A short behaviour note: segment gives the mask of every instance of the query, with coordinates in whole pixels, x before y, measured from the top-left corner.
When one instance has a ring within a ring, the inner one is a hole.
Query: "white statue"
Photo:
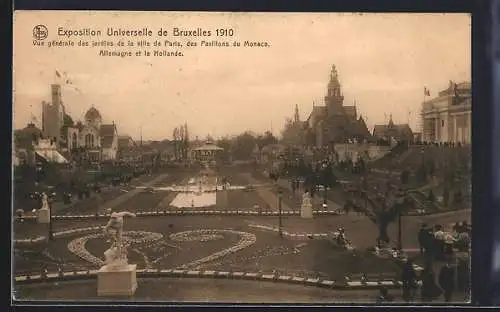
[[[127,216],[135,217],[136,215],[134,213],[126,212],[114,212],[110,214],[110,218],[104,229],[104,233],[109,237],[112,244],[110,248],[104,252],[105,258],[105,264],[113,266],[125,265],[128,263],[125,246],[124,246],[122,237],[123,231],[124,217]]]
[[[42,205],[41,209],[49,209],[48,198],[47,194],[44,191],[41,196],[42,197],[41,201],[42,199]]]
[[[51,219],[49,205],[48,201],[48,197],[46,193],[42,193],[41,198],[42,203],[42,207],[38,210],[34,209],[33,212],[36,213],[37,217],[37,222],[40,223],[46,224],[50,223]]]
[[[301,209],[301,217],[311,219],[313,214],[312,213],[312,199],[309,192],[307,190],[303,195]]]
[[[311,205],[311,197],[309,192],[307,191],[305,191],[302,197],[303,197],[302,200],[302,204],[303,206],[307,206]]]

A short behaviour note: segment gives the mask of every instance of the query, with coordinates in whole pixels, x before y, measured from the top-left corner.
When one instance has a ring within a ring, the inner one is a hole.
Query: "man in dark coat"
[[[454,291],[455,270],[450,264],[448,261],[441,269],[439,275],[438,282],[439,280],[439,285],[443,291],[445,302],[450,302],[452,297],[453,289]]]
[[[423,255],[424,255],[424,250],[427,254],[429,247],[429,231],[427,227],[427,224],[423,223],[421,226],[421,227],[418,234],[418,240],[420,248],[420,254]]]
[[[416,273],[413,266],[413,261],[409,258],[406,263],[405,263],[403,267],[402,276],[401,281],[402,279],[403,298],[405,302],[408,302],[412,300],[413,295],[413,291],[416,287],[416,282],[417,278]]]
[[[442,293],[442,291],[439,286],[436,285],[435,275],[432,266],[432,262],[427,262],[424,269],[420,275],[420,280],[422,281],[421,294],[421,298],[424,303],[430,302],[434,299],[440,297]]]

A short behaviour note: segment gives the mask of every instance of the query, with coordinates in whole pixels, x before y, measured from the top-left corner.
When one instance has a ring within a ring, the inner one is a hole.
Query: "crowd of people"
[[[453,256],[454,250],[461,252],[468,252],[470,243],[471,226],[465,221],[460,223],[456,223],[453,227],[451,232],[445,231],[442,225],[436,225],[432,228],[425,223],[423,223],[419,232],[418,237],[421,255],[425,257],[425,259],[436,260],[448,260]]]

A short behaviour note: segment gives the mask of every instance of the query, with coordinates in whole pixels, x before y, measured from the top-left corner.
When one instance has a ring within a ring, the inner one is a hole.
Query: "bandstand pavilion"
[[[218,162],[221,157],[222,151],[223,153],[223,148],[218,147],[213,141],[206,141],[203,145],[196,148],[192,149],[191,155],[194,162],[204,163],[209,164],[214,164]]]

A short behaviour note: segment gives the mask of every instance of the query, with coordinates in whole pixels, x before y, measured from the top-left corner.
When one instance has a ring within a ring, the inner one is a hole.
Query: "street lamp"
[[[278,188],[278,219],[279,223],[278,226],[279,230],[279,234],[282,238],[283,235],[282,230],[282,192],[281,188]]]
[[[52,198],[51,200],[49,196],[48,202],[49,210],[49,224],[48,235],[48,239],[50,242],[53,238],[53,228],[52,219],[53,221],[52,212]]]
[[[406,193],[405,189],[401,189],[400,192],[400,198],[397,200],[401,200],[400,206],[398,210],[398,250],[401,252],[403,250],[402,241],[402,217],[403,205],[407,204],[405,199]]]
[[[332,171],[331,173],[332,168],[329,165],[325,159],[322,164],[322,170],[323,182],[322,180],[323,188],[323,207],[327,207],[328,203],[328,186],[330,186],[331,182],[331,177]]]

